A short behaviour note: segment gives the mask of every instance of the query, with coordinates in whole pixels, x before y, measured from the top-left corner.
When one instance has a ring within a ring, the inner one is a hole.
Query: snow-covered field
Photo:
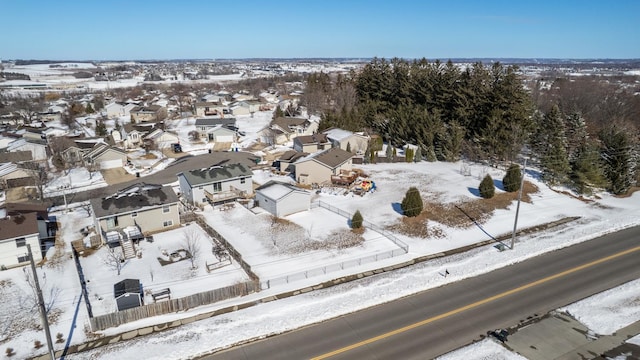
[[[513,251],[500,252],[489,246],[458,255],[431,261],[391,273],[378,275],[364,280],[269,303],[195,323],[126,344],[116,344],[109,347],[109,355],[125,359],[138,357],[142,350],[147,358],[186,358],[247,339],[285,331],[477,274],[603,234],[637,224],[640,218],[639,193],[627,198],[614,198],[605,194],[596,202],[586,203],[556,192],[528,176],[527,180],[537,185],[540,192],[533,194],[531,203],[522,203],[518,227],[522,228],[571,216],[581,216],[580,226],[567,226],[520,238]],[[380,251],[396,246],[378,234],[367,229],[362,244],[347,249],[301,250],[292,239],[321,241],[337,231],[347,230],[347,219],[319,207],[286,217],[293,226],[292,233],[280,233],[274,244],[273,239],[265,230],[271,220],[263,213],[253,213],[239,206],[229,211],[207,208],[202,213],[214,227],[238,247],[261,278],[275,277],[334,261],[343,261],[361,256],[368,251]],[[426,200],[452,202],[477,199],[473,192],[484,173],[490,173],[496,180],[502,176],[501,170],[474,165],[424,162],[415,164],[384,164],[361,166],[376,184],[378,191],[359,197],[345,196],[337,192],[322,192],[313,198],[349,212],[360,210],[366,220],[383,226],[395,223],[402,217],[394,210],[393,203],[400,202],[409,186],[417,186]],[[187,260],[162,268],[157,261],[163,250],[169,251],[180,246],[181,232],[193,224],[171,232],[156,235],[153,243],[143,243],[141,259],[131,259],[119,276],[103,262],[103,249],[81,260],[89,281],[91,300],[96,312],[112,309],[111,290],[114,282],[133,276],[152,286],[169,286],[184,295],[201,290],[208,281],[224,283],[242,280],[245,276],[236,264],[220,269],[220,273],[192,273]],[[305,286],[350,273],[381,267],[420,255],[436,253],[487,239],[485,231],[494,236],[508,233],[513,225],[515,205],[503,210],[497,210],[481,229],[473,225],[452,228],[439,224],[428,224],[440,227],[444,235],[436,238],[418,238],[396,233],[397,237],[409,245],[409,254],[275,286],[260,293],[192,310],[183,314],[170,314],[109,329],[104,334],[116,333],[144,325],[166,321],[179,316],[187,316]],[[57,292],[54,308],[58,315],[52,326],[53,335],[59,332],[68,338],[80,293],[78,277],[68,254],[70,241],[83,238],[78,230],[92,223],[83,208],[72,204],[68,213],[61,209],[56,213],[62,225],[61,233],[66,245],[55,254],[55,249],[50,250],[51,261],[39,270],[46,298]],[[2,319],[12,319],[16,308],[31,314],[13,322],[20,330],[1,345],[18,350],[21,357],[43,352],[32,349],[34,340],[45,341],[42,332],[37,330],[38,318],[27,300],[30,293],[22,268],[0,272],[4,303],[0,311]],[[627,311],[636,301],[621,296],[604,310],[624,314],[619,321],[608,321],[610,330],[593,329],[599,334],[625,325],[623,321],[640,321],[639,311]],[[80,304],[71,343],[83,342],[91,335],[86,332],[87,315],[84,304]],[[473,345],[483,349],[469,352],[477,355],[489,350],[489,358],[518,358],[490,345]],[[588,318],[612,319],[596,306],[588,309],[580,320],[589,325]],[[101,357],[108,349],[99,349],[87,354],[74,355],[68,358]],[[617,294],[638,294],[639,283],[631,283],[628,292],[618,290]],[[261,184],[273,177],[260,171],[255,178]],[[452,274],[446,278],[439,275],[445,267]],[[571,314],[579,316],[579,309],[570,309]],[[76,173],[74,183],[84,181]]]

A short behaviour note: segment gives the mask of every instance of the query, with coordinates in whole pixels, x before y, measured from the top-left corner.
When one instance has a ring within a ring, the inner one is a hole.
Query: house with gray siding
[[[253,184],[252,180],[253,172],[247,165],[237,163],[223,166],[216,165],[206,168],[192,170],[183,172],[178,174],[178,178],[182,195],[188,203],[195,205],[210,203],[214,204],[221,203],[228,201],[233,201],[239,198],[253,195]]]

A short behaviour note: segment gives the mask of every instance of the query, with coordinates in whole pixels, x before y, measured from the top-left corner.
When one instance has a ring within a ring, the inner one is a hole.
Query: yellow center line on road
[[[447,312],[406,326],[362,341],[333,351],[313,358],[310,360],[318,360],[325,359],[375,342],[413,329],[448,317],[491,302],[510,295],[562,277],[585,269],[629,254],[640,250],[639,246],[584,264],[564,271],[538,280],[484,299]]]

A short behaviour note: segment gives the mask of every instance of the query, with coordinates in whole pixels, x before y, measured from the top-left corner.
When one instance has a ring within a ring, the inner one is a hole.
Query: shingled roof
[[[335,168],[344,163],[354,156],[353,154],[339,148],[330,148],[330,149],[320,152],[312,154],[305,158],[298,161],[299,162],[314,160],[325,165],[330,168]]]
[[[123,189],[112,195],[102,198],[95,198],[91,200],[91,205],[96,218],[100,218],[118,214],[137,211],[146,208],[172,204],[179,201],[178,197],[170,186],[165,186],[152,184],[138,183]]]
[[[4,219],[0,219],[0,241],[5,240],[12,239],[29,235],[33,235],[39,233],[36,213],[27,213],[7,217]]]
[[[192,187],[199,185],[207,184],[243,177],[254,175],[250,168],[240,163],[233,164],[222,166],[211,166],[211,167],[187,171],[179,174],[183,176]]]

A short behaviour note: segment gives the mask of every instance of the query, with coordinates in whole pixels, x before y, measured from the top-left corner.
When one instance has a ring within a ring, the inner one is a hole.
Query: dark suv
[[[181,145],[178,143],[174,143],[173,145],[172,143],[173,152],[176,153],[181,153],[182,151]]]

